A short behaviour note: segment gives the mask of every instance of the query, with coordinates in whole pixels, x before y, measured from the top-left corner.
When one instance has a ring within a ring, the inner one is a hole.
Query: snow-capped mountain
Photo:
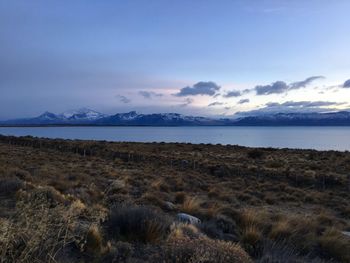
[[[286,113],[266,114],[258,116],[254,116],[244,117],[236,120],[235,125],[250,126],[350,126],[350,111],[338,111],[340,112],[335,112],[317,113],[319,112],[311,113]]]
[[[106,117],[106,115],[93,110],[91,110],[86,108],[82,108],[77,110],[72,110],[64,112],[58,115],[61,119],[72,120],[96,120],[101,118]]]
[[[95,124],[102,125],[132,125],[134,126],[139,125],[152,126],[150,125],[167,126],[182,126],[205,125],[222,125],[223,121],[209,118],[189,116],[184,115],[175,113],[168,113],[146,114],[139,114],[134,111],[127,113],[120,113],[97,120]]]
[[[267,114],[256,116],[252,116],[237,118],[214,118],[195,116],[189,116],[176,113],[168,113],[140,114],[134,111],[123,113],[119,113],[112,115],[107,115],[88,109],[79,109],[81,110],[70,111],[58,114],[46,112],[34,118],[20,119],[11,120],[0,122],[0,125],[19,126],[52,125],[84,125],[107,126],[198,126],[202,126],[206,125],[211,126],[300,126],[350,126],[350,112],[346,111],[322,113],[283,113]]]

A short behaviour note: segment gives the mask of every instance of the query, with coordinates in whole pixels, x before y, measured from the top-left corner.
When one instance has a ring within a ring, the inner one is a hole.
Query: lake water
[[[325,150],[350,150],[350,127],[204,127],[199,127],[0,127],[0,134],[7,135],[23,136],[28,135],[40,137],[71,139],[97,140],[118,141],[145,142],[180,142],[222,144],[227,144],[258,147],[295,148]]]

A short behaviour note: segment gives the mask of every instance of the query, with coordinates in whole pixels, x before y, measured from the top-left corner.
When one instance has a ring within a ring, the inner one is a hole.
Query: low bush
[[[264,153],[262,150],[258,149],[252,149],[254,150],[250,150],[247,154],[248,157],[254,159],[259,159],[263,157]]]
[[[110,211],[108,218],[105,223],[106,230],[112,239],[124,241],[137,241],[147,243],[147,242],[156,243],[166,236],[167,233],[170,226],[170,221],[164,214],[144,206],[133,206],[129,207],[125,205],[113,207]]]
[[[330,228],[329,227],[322,235],[319,239],[319,243],[321,251],[321,253],[325,254],[325,256],[330,258],[334,258],[342,262],[350,262],[350,239],[337,230]]]
[[[10,195],[15,193],[20,189],[24,187],[24,182],[18,178],[16,177],[11,177],[13,178],[8,178],[0,179],[0,195]]]
[[[201,237],[194,239],[184,236],[182,237],[171,238],[168,242],[167,247],[167,258],[164,262],[181,263],[205,263],[209,262],[214,263],[248,263],[252,262],[251,258],[247,254],[239,245],[229,242],[217,240],[213,240],[205,237]]]

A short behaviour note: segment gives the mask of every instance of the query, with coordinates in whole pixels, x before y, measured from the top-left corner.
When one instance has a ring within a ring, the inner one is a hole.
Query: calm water
[[[150,142],[179,142],[223,144],[234,144],[246,146],[259,147],[296,148],[327,150],[350,150],[350,127],[32,127],[4,128],[0,127],[0,134],[20,136],[29,135],[41,137],[55,138],[74,139],[104,140],[113,141]]]

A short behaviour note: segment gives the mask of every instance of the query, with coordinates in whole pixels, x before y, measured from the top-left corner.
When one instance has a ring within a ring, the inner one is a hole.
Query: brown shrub
[[[250,255],[254,256],[258,256],[261,252],[261,245],[263,236],[262,233],[257,226],[253,225],[249,225],[251,226],[246,227],[243,231],[240,242],[242,246]]]
[[[106,228],[109,235],[113,239],[124,241],[135,241],[156,243],[166,236],[168,229],[170,225],[168,218],[164,215],[159,212],[154,210],[147,207],[129,206],[116,206],[118,207],[113,207],[110,211],[108,218],[105,223]]]
[[[96,224],[94,224],[90,226],[87,232],[86,238],[86,242],[85,247],[84,247],[87,252],[95,254],[99,254],[101,251],[103,244],[103,238],[99,228]]]
[[[234,243],[217,240],[212,240],[203,236],[198,238],[193,239],[185,236],[180,237],[178,236],[172,238],[168,240],[166,253],[167,256],[165,262],[184,263],[205,263],[209,262],[216,263],[249,263],[253,261],[250,258],[246,253],[239,245]]]
[[[24,182],[18,178],[16,177],[11,177],[13,178],[8,178],[0,179],[0,195],[9,195],[14,194],[20,189],[24,187]]]
[[[186,193],[182,192],[177,192],[175,195],[175,202],[181,204],[185,201],[186,195]]]
[[[336,230],[331,228],[328,228],[322,235],[319,239],[319,243],[321,250],[321,252],[330,258],[334,258],[343,262],[350,262],[350,242],[349,238],[344,236],[343,234]]]
[[[60,205],[53,207],[50,200],[40,199],[30,195],[21,195],[22,199],[17,202],[16,213],[6,225],[0,224],[5,227],[0,230],[0,259],[9,259],[9,262],[55,262],[57,258],[58,252],[65,248],[69,244],[74,242],[75,236],[71,229],[71,225],[75,220],[75,216],[71,214],[64,206]]]

